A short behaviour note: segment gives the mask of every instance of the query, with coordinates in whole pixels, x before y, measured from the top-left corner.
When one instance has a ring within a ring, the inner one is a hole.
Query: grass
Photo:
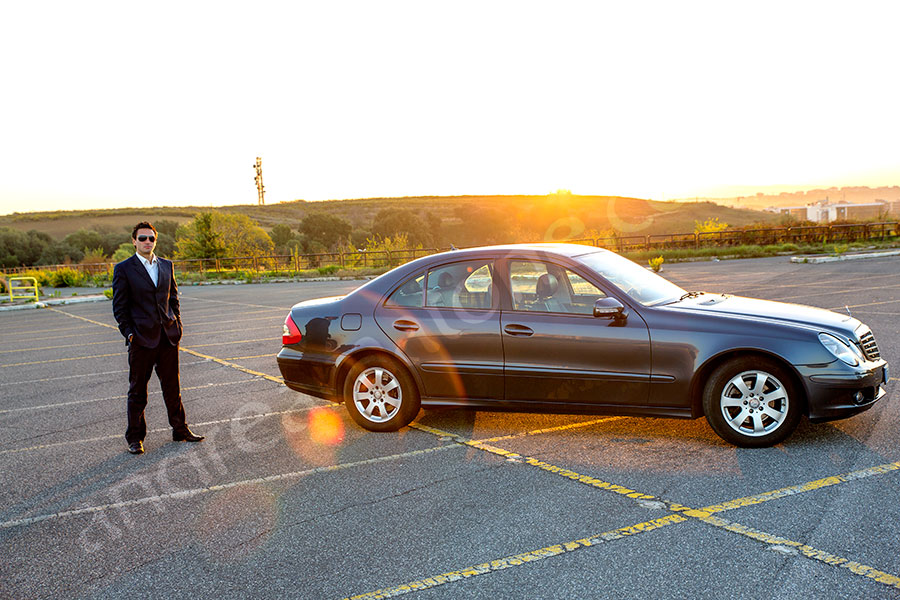
[[[785,255],[838,254],[862,250],[892,248],[900,247],[900,237],[887,240],[870,240],[836,245],[828,244],[797,244],[789,243],[773,245],[743,245],[727,247],[719,247],[672,249],[655,249],[623,252],[622,255],[641,264],[647,264],[648,261],[660,256],[664,258],[665,262],[675,262],[702,259],[717,259],[754,258]]]
[[[800,245],[791,243],[759,246],[747,245],[720,247],[669,249],[654,249],[625,252],[621,254],[641,265],[652,265],[652,261],[669,263],[699,260],[751,258],[791,255],[833,254],[838,255],[856,251],[895,248],[900,247],[900,237],[882,241],[872,240],[839,244],[814,244]],[[327,277],[347,279],[371,277],[379,275],[390,270],[389,266],[364,268],[342,267],[335,265],[328,265],[316,268],[299,270],[266,270],[257,272],[252,270],[240,270],[201,272],[177,272],[178,283],[186,284],[207,282],[242,281],[246,283],[309,279]],[[71,268],[55,271],[34,269],[23,274],[37,279],[39,286],[43,288],[76,287],[108,287],[111,282],[108,273],[90,275]],[[2,278],[0,278],[0,292],[8,292]]]

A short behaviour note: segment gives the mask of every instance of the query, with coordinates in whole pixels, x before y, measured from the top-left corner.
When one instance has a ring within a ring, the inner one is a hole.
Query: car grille
[[[872,361],[880,358],[880,353],[876,341],[872,332],[868,331],[862,335],[860,339],[860,344],[867,360]]]

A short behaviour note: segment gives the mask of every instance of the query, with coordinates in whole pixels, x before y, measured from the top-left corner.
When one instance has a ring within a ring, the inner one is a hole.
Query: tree
[[[46,265],[61,264],[73,262],[80,262],[84,255],[84,251],[63,241],[61,242],[54,242],[44,248],[36,264],[39,265]]]
[[[272,239],[258,224],[246,215],[210,211],[199,213],[190,223],[179,226],[176,233],[176,246],[175,255],[179,258],[212,258],[246,256],[261,256],[271,254],[273,247]]]
[[[103,237],[99,232],[92,230],[82,228],[77,231],[66,236],[63,241],[70,246],[77,248],[86,253],[88,249],[103,248]]]
[[[112,255],[110,260],[117,263],[127,259],[131,257],[135,253],[135,249],[132,243],[128,242],[125,242],[120,245]]]
[[[213,219],[213,212],[204,212],[199,214],[189,223],[179,226],[176,232],[176,256],[180,258],[216,258],[225,256],[225,248],[221,233],[214,230]]]
[[[33,230],[26,233],[16,229],[0,227],[0,267],[30,266],[36,264],[45,248],[53,243],[51,237],[44,233]]]
[[[179,225],[177,221],[163,219],[158,221],[152,222],[158,233],[168,235],[174,239]]]
[[[105,233],[101,232],[101,241],[103,250],[107,255],[111,255],[122,243],[130,243],[130,228],[127,232],[122,231],[117,232],[113,231]]]
[[[304,234],[311,241],[317,242],[326,248],[331,248],[338,244],[348,236],[352,230],[352,225],[347,221],[339,217],[325,213],[310,213],[304,217],[299,226],[299,231]]]
[[[383,208],[375,215],[372,229],[374,234],[382,238],[388,238],[395,237],[399,234],[405,234],[411,246],[432,246],[434,241],[427,225],[412,210],[397,208]]]
[[[291,246],[290,242],[295,240],[295,236],[289,225],[285,224],[276,224],[269,233],[277,253],[284,254]]]

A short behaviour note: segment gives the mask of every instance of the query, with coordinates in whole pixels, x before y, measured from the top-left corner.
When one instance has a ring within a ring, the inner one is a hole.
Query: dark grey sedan
[[[421,406],[461,406],[494,410],[569,413],[589,413],[694,418],[704,415],[715,432],[728,442],[745,447],[770,446],[788,437],[804,414],[814,422],[848,417],[867,409],[883,398],[889,370],[868,327],[850,316],[811,307],[718,294],[688,291],[612,252],[587,246],[567,244],[524,244],[456,250],[419,259],[396,268],[344,296],[302,302],[294,306],[285,320],[283,342],[277,361],[286,384],[294,390],[345,403],[354,421],[372,431],[394,431],[413,421]]]

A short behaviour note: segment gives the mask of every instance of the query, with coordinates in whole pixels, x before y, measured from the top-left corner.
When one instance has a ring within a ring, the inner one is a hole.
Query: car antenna
[[[845,309],[850,317],[852,318],[852,314],[850,310],[849,305],[845,305]]]
[[[459,249],[457,248],[451,243],[450,245],[450,249],[451,251],[455,251]]]

